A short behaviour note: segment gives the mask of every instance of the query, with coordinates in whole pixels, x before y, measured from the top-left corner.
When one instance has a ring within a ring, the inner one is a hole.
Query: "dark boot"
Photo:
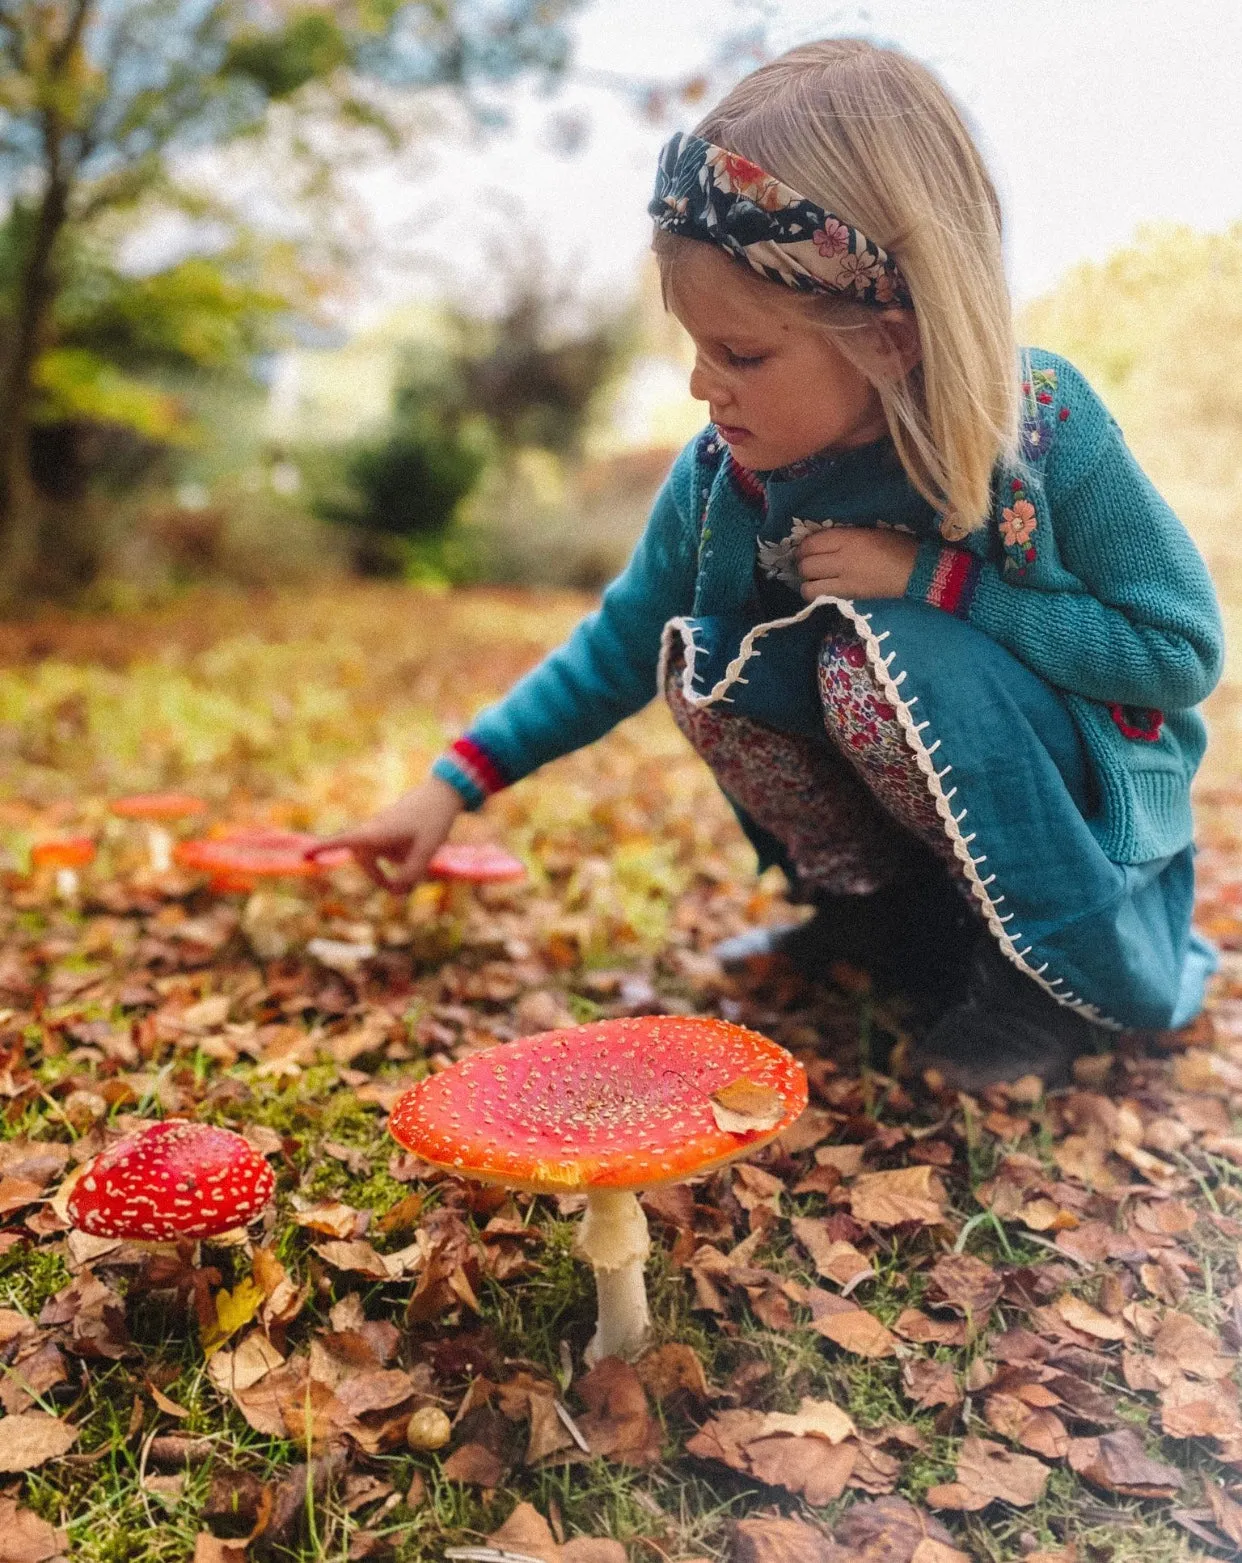
[[[1031,1074],[1040,1077],[1049,1088],[1069,1083],[1075,1057],[1105,1049],[1109,1031],[1062,1004],[1021,971],[1004,954],[990,933],[980,930],[970,967],[965,1001],[951,1008],[911,1052],[909,1064],[916,1076],[932,1068],[949,1088],[973,1093],[993,1084],[1011,1082]]]
[[[750,961],[766,957],[782,957],[808,978],[825,980],[833,963],[842,962],[866,970],[881,989],[904,992],[933,1000],[942,1008],[964,996],[968,958],[975,938],[976,919],[964,897],[935,864],[930,871],[912,880],[904,880],[868,895],[816,895],[814,916],[802,924],[752,929],[718,944],[712,952],[728,972],[742,970]]]

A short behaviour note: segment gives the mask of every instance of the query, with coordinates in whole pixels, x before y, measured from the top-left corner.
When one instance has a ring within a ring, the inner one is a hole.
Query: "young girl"
[[[1130,456],[1119,430],[1081,374],[1051,353],[1014,347],[995,192],[960,115],[930,72],[895,50],[835,39],[795,49],[746,78],[690,135],[675,135],[662,153],[651,211],[667,302],[695,342],[691,393],[707,403],[711,424],[678,456],[631,561],[592,616],[453,745],[424,784],[362,826],[336,836],[382,884],[411,885],[462,809],[606,732],[662,690],[683,733],[710,766],[766,865],[778,863],[816,915],[796,931],[747,935],[723,956],[781,948],[808,967],[848,957],[884,974],[950,969],[963,948],[964,987],[925,1039],[916,1062],[969,1089],[1034,1072],[1055,1083],[1107,1027],[1178,1027],[1199,1011],[1213,952],[1192,930],[1193,854],[1189,787],[1206,739],[1196,710],[1221,672],[1222,632],[1209,574],[1185,531]]]

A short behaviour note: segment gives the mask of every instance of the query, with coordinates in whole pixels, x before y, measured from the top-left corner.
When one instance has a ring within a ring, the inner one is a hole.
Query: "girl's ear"
[[[876,354],[878,366],[885,377],[896,379],[904,378],[921,362],[922,351],[917,319],[913,309],[887,308],[880,312],[876,320]]]

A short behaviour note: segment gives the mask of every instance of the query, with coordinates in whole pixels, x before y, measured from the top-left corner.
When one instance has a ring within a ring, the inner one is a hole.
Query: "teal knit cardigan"
[[[1053,353],[1025,352],[1022,456],[1017,465],[997,468],[988,524],[956,541],[945,541],[937,514],[915,493],[886,442],[770,474],[750,474],[733,463],[710,427],[677,457],[629,564],[603,595],[601,606],[497,704],[484,711],[432,768],[476,808],[490,792],[599,737],[653,698],[662,627],[675,616],[758,613],[755,584],[759,542],[787,536],[794,517],[904,526],[919,537],[918,557],[905,595],[970,621],[1064,695],[1093,763],[1100,806],[1089,822],[1109,858],[1128,865],[1171,855],[1192,841],[1189,787],[1207,736],[1195,706],[1211,691],[1223,667],[1223,633],[1208,569],[1184,528],[1133,459],[1114,420],[1079,371]]]

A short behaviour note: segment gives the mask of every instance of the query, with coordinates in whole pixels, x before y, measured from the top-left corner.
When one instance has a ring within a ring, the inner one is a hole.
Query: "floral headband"
[[[859,302],[881,306],[911,306],[911,293],[897,265],[887,252],[859,231],[790,188],[752,162],[700,138],[679,131],[662,148],[653,197],[648,207],[657,229],[718,245],[764,277],[801,291],[844,294]]]

